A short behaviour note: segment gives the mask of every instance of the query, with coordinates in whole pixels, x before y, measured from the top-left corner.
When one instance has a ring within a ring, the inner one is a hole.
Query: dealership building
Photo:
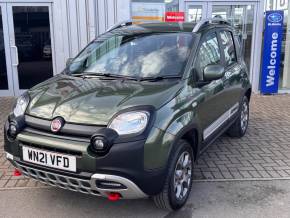
[[[234,26],[242,47],[242,52],[249,70],[249,76],[253,85],[253,91],[260,92],[262,74],[263,70],[264,38],[266,17],[265,12],[271,10],[283,11],[284,18],[282,22],[282,34],[281,52],[277,54],[272,52],[270,56],[280,56],[277,71],[278,93],[290,93],[290,17],[288,13],[290,6],[289,0],[248,0],[244,1],[232,0],[212,0],[208,1],[184,0],[66,0],[0,0],[0,96],[17,96],[33,86],[61,72],[65,67],[67,59],[76,55],[92,40],[115,24],[125,20],[132,20],[136,23],[166,21],[166,13],[171,12],[182,12],[185,21],[196,22],[202,19],[217,17],[226,19]],[[275,48],[276,44],[271,46]]]

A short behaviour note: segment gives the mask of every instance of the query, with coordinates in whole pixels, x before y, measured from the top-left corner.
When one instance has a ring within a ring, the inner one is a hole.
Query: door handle
[[[19,65],[19,59],[18,54],[18,50],[17,46],[11,46],[11,48],[15,49],[15,57],[16,63],[11,64],[16,67]]]

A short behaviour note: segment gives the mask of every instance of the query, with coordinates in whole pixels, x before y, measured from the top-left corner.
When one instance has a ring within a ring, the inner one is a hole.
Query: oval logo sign
[[[277,13],[272,13],[268,16],[268,20],[273,23],[277,23],[282,21],[283,18],[281,14]]]
[[[64,122],[62,118],[55,118],[51,123],[51,131],[55,133],[60,131],[63,126]]]

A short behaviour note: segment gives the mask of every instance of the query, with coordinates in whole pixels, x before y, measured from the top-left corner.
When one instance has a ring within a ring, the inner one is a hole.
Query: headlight
[[[29,103],[29,98],[28,94],[24,93],[26,94],[24,94],[18,98],[15,106],[13,112],[15,117],[18,117],[24,115],[24,114]]]
[[[132,112],[127,112],[119,115],[113,120],[109,126],[109,128],[113,129],[120,135],[126,135],[140,133],[145,130],[149,120],[149,112],[145,111],[136,111]]]

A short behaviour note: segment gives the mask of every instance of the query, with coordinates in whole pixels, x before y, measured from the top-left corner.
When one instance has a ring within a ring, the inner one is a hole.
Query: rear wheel
[[[233,125],[229,128],[227,132],[229,136],[234,137],[243,137],[245,134],[247,130],[249,121],[249,102],[247,97],[245,96],[244,95],[239,111],[239,115],[237,119]]]
[[[187,142],[183,140],[179,140],[176,146],[176,150],[171,156],[169,163],[169,168],[168,173],[164,187],[161,193],[153,197],[155,204],[160,208],[170,210],[176,210],[181,208],[186,202],[188,198],[192,186],[193,164],[193,152],[191,146]]]

